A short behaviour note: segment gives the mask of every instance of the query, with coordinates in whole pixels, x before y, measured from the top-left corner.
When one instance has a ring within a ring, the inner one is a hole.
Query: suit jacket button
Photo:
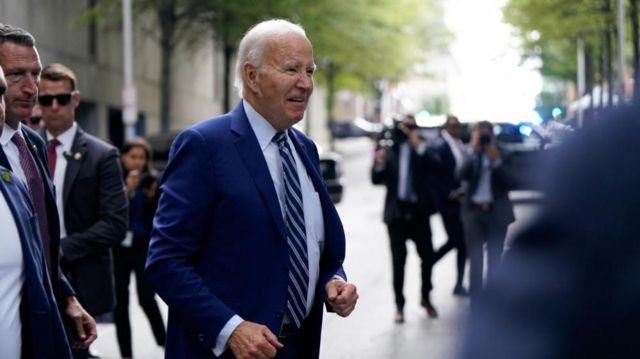
[[[276,315],[277,318],[282,319],[284,317],[285,311],[282,309],[278,311]]]
[[[204,342],[205,337],[204,334],[200,333],[202,334],[198,334],[197,338],[199,340],[197,341]]]
[[[288,273],[289,271],[289,270],[288,266],[283,266],[283,271],[284,273]]]

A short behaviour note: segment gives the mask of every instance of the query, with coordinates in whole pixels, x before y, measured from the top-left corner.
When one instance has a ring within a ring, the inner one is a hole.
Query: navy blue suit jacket
[[[25,185],[5,168],[0,165],[0,191],[4,197],[13,215],[19,234],[22,248],[24,267],[24,285],[21,306],[21,314],[23,338],[23,358],[71,358],[68,342],[53,293],[51,283],[47,274],[46,264],[35,213],[33,208]]]
[[[43,139],[34,131],[23,125],[21,127],[23,136],[40,172],[43,178],[46,208],[48,220],[49,232],[51,243],[50,263],[53,263],[58,269],[57,274],[51,276],[53,290],[57,300],[62,305],[66,305],[65,298],[75,294],[69,283],[58,267],[59,259],[60,235],[59,217],[56,205],[55,192],[54,186],[49,174],[47,164],[48,163],[47,156],[46,145]],[[0,165],[12,171],[12,169],[4,152],[0,147]]]
[[[182,132],[173,143],[167,168],[163,176],[159,206],[155,217],[146,270],[147,277],[169,307],[168,333],[166,356],[172,358],[211,358],[215,340],[225,324],[236,313],[245,320],[265,324],[275,335],[279,332],[286,304],[288,277],[288,256],[283,219],[273,183],[262,151],[240,102],[230,113],[200,123]],[[345,241],[343,227],[319,174],[317,149],[311,140],[295,129],[290,129],[289,134],[320,198],[325,224],[325,244],[320,260],[320,274],[311,314],[306,318],[299,335],[305,358],[318,357],[325,284],[336,274],[343,276],[342,266],[345,250]],[[229,349],[222,356],[231,357]]]

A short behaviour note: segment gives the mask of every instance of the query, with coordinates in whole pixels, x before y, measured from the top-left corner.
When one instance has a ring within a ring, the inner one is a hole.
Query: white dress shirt
[[[1,352],[0,358],[19,359],[21,355],[21,328],[20,307],[24,282],[24,268],[22,248],[18,230],[12,213],[2,192],[0,192],[0,226],[2,233],[0,237],[0,346]],[[19,180],[14,176],[11,180]]]
[[[458,138],[454,138],[445,130],[441,130],[441,134],[443,138],[448,144],[452,152],[455,162],[455,168],[457,174],[460,170],[464,161],[464,145],[462,141]]]
[[[324,244],[324,220],[319,195],[316,191],[303,163],[288,135],[287,140],[292,151],[295,159],[302,192],[306,232],[309,270],[309,282],[307,292],[307,316],[311,310],[315,294],[316,285],[318,281],[320,267],[319,263]],[[277,131],[273,128],[265,118],[254,110],[247,101],[243,101],[244,109],[252,129],[255,134],[266,161],[272,179],[274,184],[284,219],[284,195],[283,172],[278,147],[272,140]],[[233,331],[243,320],[236,314],[225,325],[217,337],[214,354],[218,356],[222,354],[226,348],[228,340]]]
[[[481,153],[481,171],[476,190],[474,194],[472,195],[471,200],[473,203],[480,204],[492,203],[493,199],[491,187],[491,176],[492,166],[487,154]]]
[[[67,235],[65,224],[64,211],[63,195],[65,176],[68,161],[67,156],[72,155],[71,152],[73,141],[77,132],[77,124],[74,122],[72,127],[57,137],[55,137],[60,143],[56,148],[56,166],[54,172],[53,181],[56,192],[56,205],[59,213],[60,235],[61,238],[65,238]],[[47,146],[48,148],[49,143],[54,137],[49,131],[46,132]]]

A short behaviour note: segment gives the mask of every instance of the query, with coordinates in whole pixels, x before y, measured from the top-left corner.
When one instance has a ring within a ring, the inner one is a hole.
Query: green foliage
[[[505,19],[517,29],[518,35],[523,39],[525,57],[539,57],[543,60],[542,74],[546,76],[563,79],[574,79],[576,72],[576,42],[579,37],[594,50],[593,56],[599,56],[602,45],[602,33],[615,22],[615,12],[609,8],[616,6],[613,0],[509,0],[504,9]]]

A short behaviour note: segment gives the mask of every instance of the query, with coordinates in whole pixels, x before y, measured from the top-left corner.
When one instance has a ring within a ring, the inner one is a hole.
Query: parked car
[[[344,187],[343,182],[342,160],[339,154],[332,152],[326,152],[319,148],[320,166],[321,175],[331,198],[334,203],[338,203],[341,201]],[[164,134],[159,134],[147,137],[147,140],[152,148],[152,153],[154,167],[160,171],[164,170],[168,160],[170,147],[178,132],[175,131]]]
[[[343,182],[342,160],[340,155],[334,152],[320,152],[320,169],[321,175],[324,180],[327,190],[333,202],[337,204],[341,201],[343,194],[344,187]]]

